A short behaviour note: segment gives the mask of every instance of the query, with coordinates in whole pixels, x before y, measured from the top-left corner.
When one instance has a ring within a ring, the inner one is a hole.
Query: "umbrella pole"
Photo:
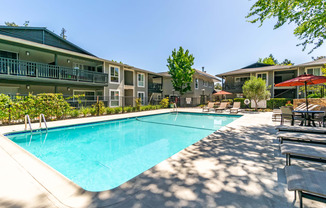
[[[306,106],[308,112],[308,103],[307,90],[307,83],[305,80],[305,90],[306,102]]]

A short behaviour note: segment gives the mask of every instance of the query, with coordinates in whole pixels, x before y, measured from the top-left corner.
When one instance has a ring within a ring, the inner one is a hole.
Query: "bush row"
[[[23,122],[25,115],[29,115],[32,121],[37,120],[40,114],[44,114],[47,120],[55,120],[69,118],[85,117],[89,116],[114,114],[131,112],[151,110],[166,108],[165,101],[164,101],[158,105],[152,105],[142,106],[139,104],[135,107],[128,106],[123,108],[121,107],[105,107],[103,102],[96,103],[89,107],[82,107],[79,109],[70,106],[66,99],[64,98],[62,94],[47,93],[43,93],[43,94],[23,96],[18,96],[17,95],[15,99],[11,99],[8,95],[0,94],[0,120],[2,123],[15,122]]]
[[[278,108],[282,106],[285,106],[289,100],[292,104],[293,103],[293,99],[285,98],[270,98],[270,100],[267,100],[267,108],[269,109],[273,109]],[[244,104],[244,100],[247,98],[236,98],[235,97],[234,102],[241,102],[241,108],[245,108],[248,107]]]

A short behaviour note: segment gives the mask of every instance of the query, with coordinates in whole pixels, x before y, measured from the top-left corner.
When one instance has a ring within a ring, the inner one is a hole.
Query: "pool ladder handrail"
[[[173,105],[173,111],[174,111],[178,112],[177,105],[175,102]]]
[[[48,129],[46,121],[44,114],[40,114],[39,119],[40,119],[39,122],[39,127],[42,128],[42,119],[43,117],[43,121],[45,125],[46,129],[47,132],[48,130]]]
[[[26,115],[25,116],[25,132],[27,129],[27,122],[28,122],[30,129],[31,133],[32,132],[32,128],[30,118],[28,114]]]

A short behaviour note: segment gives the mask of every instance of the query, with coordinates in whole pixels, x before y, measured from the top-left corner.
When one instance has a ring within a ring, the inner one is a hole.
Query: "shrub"
[[[160,106],[163,108],[167,108],[169,105],[169,98],[167,97],[165,98],[163,98],[160,102]]]
[[[97,114],[99,115],[103,115],[105,111],[106,110],[103,102],[101,101],[99,101],[99,102],[92,105],[92,108],[95,108],[96,112],[96,116]]]
[[[132,111],[135,112],[137,112],[137,107],[132,107]]]
[[[141,98],[136,98],[135,101],[136,105],[136,109],[139,111],[141,111]]]
[[[8,108],[11,103],[12,105],[12,101],[9,96],[4,94],[0,94],[0,119],[3,123],[5,121],[3,120],[8,120],[9,116],[9,110]]]
[[[267,100],[267,108],[271,109],[280,108],[281,106],[285,106],[289,100],[290,101],[291,101],[292,103],[293,99],[285,98],[272,98],[269,100]]]
[[[89,107],[91,115],[93,116],[97,115],[97,108],[95,107],[91,107],[90,109]]]
[[[115,112],[114,108],[108,107],[106,109],[106,114],[110,115],[108,114],[114,114]]]
[[[161,105],[156,105],[156,107],[155,105],[156,109],[161,109]]]
[[[77,109],[74,109],[69,112],[69,113],[71,117],[75,118],[79,117],[80,113]]]
[[[228,102],[232,105],[233,104],[233,100],[231,99],[223,99],[222,102]]]
[[[90,108],[85,107],[81,107],[83,108],[80,108],[80,113],[83,114],[84,117],[88,117],[87,116],[90,112]]]
[[[133,110],[134,109],[130,106],[126,106],[128,107],[124,107],[124,111],[127,112],[132,112]]]
[[[122,112],[122,107],[115,107],[114,109],[114,113],[117,114]]]

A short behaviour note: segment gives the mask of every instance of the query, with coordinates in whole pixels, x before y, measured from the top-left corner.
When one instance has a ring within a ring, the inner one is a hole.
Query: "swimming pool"
[[[168,113],[156,115],[94,123],[49,129],[48,133],[43,131],[31,133],[6,134],[6,136],[14,142],[40,159],[86,190],[91,191],[102,191],[111,189],[120,185],[164,160],[240,117],[238,116],[188,113]]]

